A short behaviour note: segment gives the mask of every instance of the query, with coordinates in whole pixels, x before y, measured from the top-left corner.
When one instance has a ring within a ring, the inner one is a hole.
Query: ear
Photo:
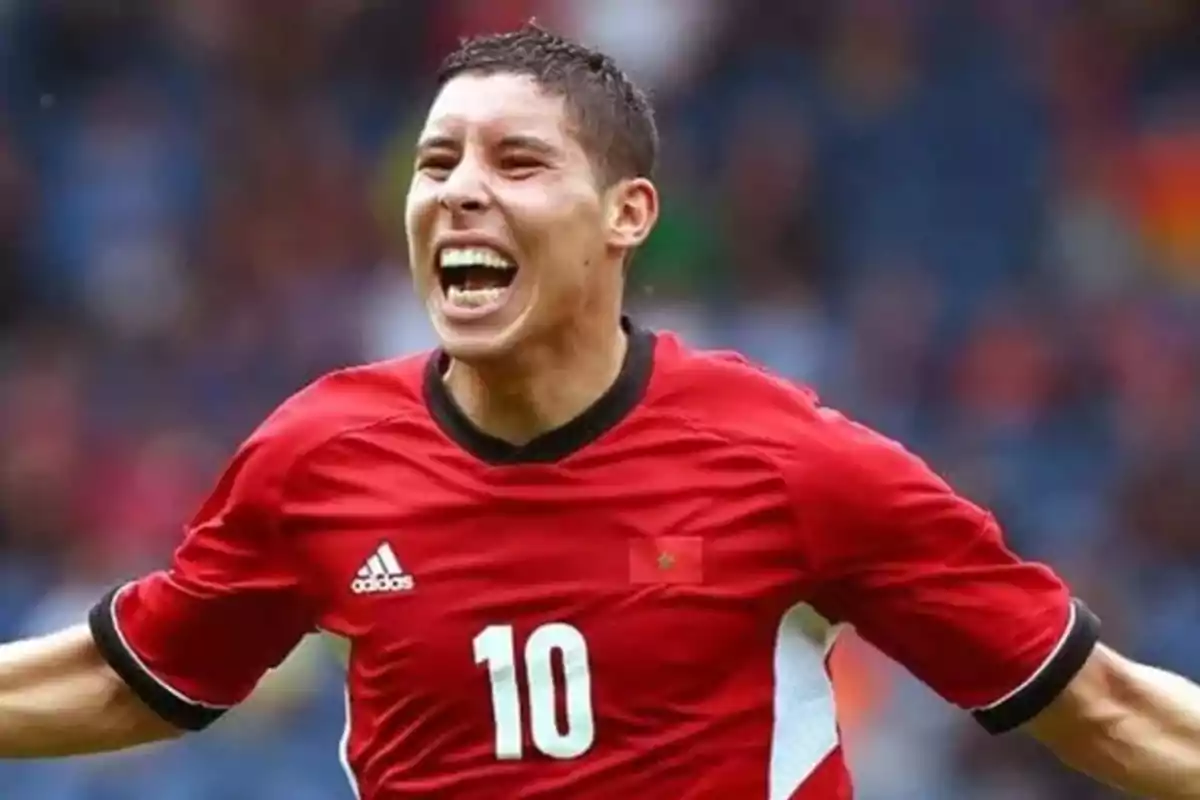
[[[640,246],[649,235],[657,221],[659,213],[659,199],[657,190],[651,181],[645,178],[619,180],[608,191],[607,243],[613,248],[627,252]]]

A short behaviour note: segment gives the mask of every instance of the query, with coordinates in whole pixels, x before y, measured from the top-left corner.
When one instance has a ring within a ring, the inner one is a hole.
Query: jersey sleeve
[[[270,435],[260,431],[241,447],[192,521],[168,568],[114,589],[92,608],[88,620],[97,645],[106,660],[148,706],[177,727],[187,730],[201,730],[248,696],[266,671],[280,663],[314,624],[312,605],[303,593],[295,559],[280,535],[282,492],[288,467]]]
[[[994,516],[960,496],[919,459],[895,443],[835,413],[821,410],[814,440],[805,450],[798,468],[794,506],[807,540],[817,584],[814,607],[832,621],[846,623],[950,702],[970,710],[987,731],[1000,734],[1027,722],[1058,696],[1084,664],[1099,639],[1099,622],[1049,567],[1020,559],[1005,544]]]

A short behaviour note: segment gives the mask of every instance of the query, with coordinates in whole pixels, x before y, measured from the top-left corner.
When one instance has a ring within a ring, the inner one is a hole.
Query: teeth
[[[506,289],[499,287],[494,287],[475,289],[468,289],[457,286],[450,286],[447,292],[447,298],[454,305],[470,308],[476,308],[496,303],[501,299]]]
[[[441,250],[439,256],[439,264],[440,268],[473,267],[487,267],[499,269],[510,269],[515,267],[511,260],[491,248],[485,247],[446,247]]]

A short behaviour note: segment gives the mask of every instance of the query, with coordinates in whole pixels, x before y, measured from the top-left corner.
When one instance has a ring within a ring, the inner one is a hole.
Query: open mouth
[[[450,305],[465,310],[482,309],[497,306],[502,302],[512,284],[517,272],[517,266],[510,258],[489,247],[474,246],[470,247],[445,247],[438,254],[438,275],[443,294]]]

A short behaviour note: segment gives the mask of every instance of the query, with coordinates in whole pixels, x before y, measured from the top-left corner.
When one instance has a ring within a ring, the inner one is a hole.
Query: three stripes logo
[[[382,543],[358,572],[351,588],[355,594],[372,594],[411,591],[415,585],[414,578],[404,572],[389,543]]]

